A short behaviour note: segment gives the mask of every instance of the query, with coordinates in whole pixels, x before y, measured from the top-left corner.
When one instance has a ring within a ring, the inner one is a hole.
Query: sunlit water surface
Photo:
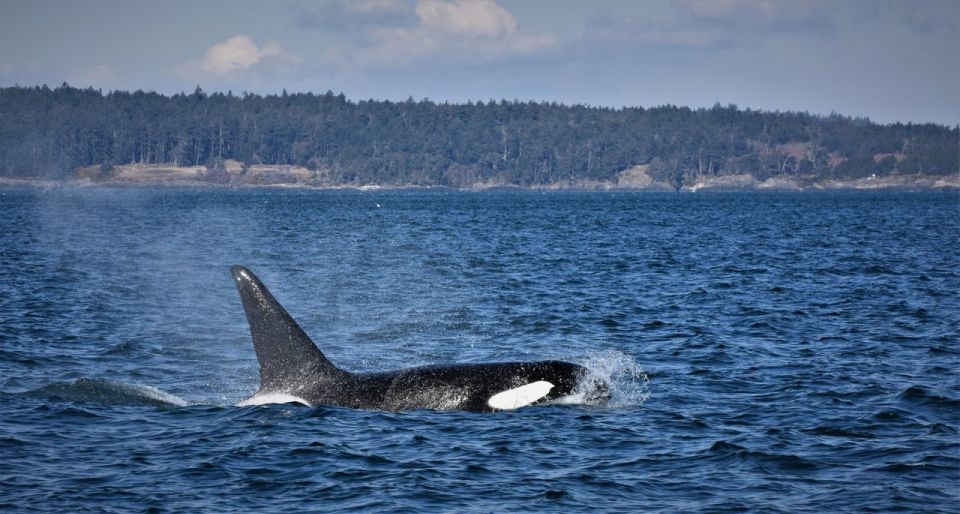
[[[0,189],[0,508],[46,511],[231,511],[552,512],[643,511],[786,512],[875,511],[956,512],[960,499],[960,260],[960,198],[955,194],[722,194],[700,195],[63,189],[51,191]],[[227,269],[236,262],[254,269],[333,361],[350,370],[381,370],[435,363],[560,359],[581,363],[612,380],[615,396],[610,406],[548,405],[491,414],[452,412],[376,412],[292,406],[232,407],[258,388],[257,365],[242,308]]]

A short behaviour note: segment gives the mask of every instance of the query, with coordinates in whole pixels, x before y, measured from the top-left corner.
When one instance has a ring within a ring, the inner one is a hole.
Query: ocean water
[[[359,511],[364,512],[957,512],[960,499],[960,196],[954,193],[717,194],[349,192],[270,190],[75,189],[2,189],[0,193],[0,511],[79,512]],[[227,269],[240,263],[255,271],[333,362],[347,369],[369,371],[437,363],[561,359],[584,364],[612,382],[610,405],[546,405],[495,413],[358,411],[344,408],[291,406],[233,407],[258,388],[257,364],[239,298]]]

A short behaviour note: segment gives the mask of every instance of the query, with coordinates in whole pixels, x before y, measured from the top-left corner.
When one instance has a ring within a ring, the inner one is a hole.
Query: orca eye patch
[[[306,406],[310,406],[309,402],[308,402],[302,398],[289,394],[283,393],[260,393],[235,405],[239,407],[250,406],[254,406],[270,404],[275,404],[298,403]]]

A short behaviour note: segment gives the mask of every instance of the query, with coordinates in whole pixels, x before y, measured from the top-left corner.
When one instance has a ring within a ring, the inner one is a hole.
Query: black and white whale
[[[237,405],[242,406],[272,403],[299,403],[310,406],[326,405],[394,411],[419,409],[485,411],[504,410],[569,398],[591,403],[602,403],[610,398],[609,387],[604,381],[591,376],[586,367],[562,361],[508,362],[425,366],[377,373],[353,373],[340,369],[328,360],[321,351],[253,273],[242,266],[232,266],[231,271],[237,285],[249,325],[260,368],[260,388],[256,394]]]

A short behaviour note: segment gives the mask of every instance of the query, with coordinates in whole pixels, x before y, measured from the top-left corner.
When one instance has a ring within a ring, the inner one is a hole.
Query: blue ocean
[[[72,188],[48,189],[0,189],[0,510],[40,512],[759,512],[957,512],[960,499],[960,199],[956,193],[794,193],[692,194]],[[352,371],[381,371],[420,365],[557,359],[581,364],[611,383],[609,404],[551,404],[491,413],[417,411],[389,412],[286,405],[234,407],[259,387],[258,366],[246,318],[228,269],[235,263],[252,269],[335,364]]]

